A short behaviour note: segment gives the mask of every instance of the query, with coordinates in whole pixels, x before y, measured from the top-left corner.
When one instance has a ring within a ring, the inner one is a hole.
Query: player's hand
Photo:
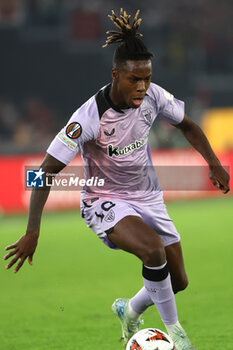
[[[14,256],[13,258],[6,267],[6,269],[7,269],[11,268],[14,264],[18,262],[18,264],[14,270],[15,274],[21,267],[24,263],[27,258],[30,265],[32,265],[33,254],[34,254],[37,244],[38,239],[38,235],[36,234],[26,234],[23,236],[14,244],[6,247],[5,250],[13,250],[7,254],[4,258],[4,260],[6,260],[11,257]]]
[[[209,176],[211,180],[215,187],[219,189],[225,194],[230,190],[229,183],[230,177],[228,173],[226,171],[221,165],[216,165],[218,166],[210,166],[209,169]]]

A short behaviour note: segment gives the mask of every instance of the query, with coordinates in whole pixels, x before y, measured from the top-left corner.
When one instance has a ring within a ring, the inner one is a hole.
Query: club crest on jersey
[[[81,125],[77,122],[73,122],[69,124],[66,129],[66,134],[69,138],[74,139],[75,139],[81,136],[82,132],[82,128]]]
[[[147,110],[142,110],[142,113],[145,120],[149,125],[151,125],[153,121],[152,113],[152,109],[145,109]]]
[[[104,220],[108,222],[110,222],[114,221],[115,217],[115,214],[113,210],[111,209],[105,217]]]

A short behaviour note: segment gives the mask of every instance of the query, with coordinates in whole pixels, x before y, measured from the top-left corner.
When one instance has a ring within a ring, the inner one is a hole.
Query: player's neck
[[[109,97],[114,105],[118,108],[121,109],[125,109],[129,107],[123,102],[122,101],[122,100],[118,93],[114,84],[115,83],[112,83],[109,93]]]

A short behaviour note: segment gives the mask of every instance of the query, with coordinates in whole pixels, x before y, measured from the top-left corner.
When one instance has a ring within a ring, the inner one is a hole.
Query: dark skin
[[[110,92],[110,97],[113,102],[117,107],[121,109],[128,108],[138,108],[142,102],[151,81],[152,71],[152,64],[150,59],[146,61],[126,61],[126,64],[118,66],[112,69],[112,73],[113,83]],[[135,69],[135,64],[137,68]]]
[[[133,216],[127,216],[118,222],[115,226],[113,231],[109,235],[109,239],[120,248],[135,255],[140,258],[143,263],[148,266],[158,266],[163,264],[167,260],[172,282],[174,293],[186,288],[188,281],[184,266],[181,244],[177,243],[164,247],[159,235],[140,218]],[[129,60],[118,66],[115,66],[112,71],[112,86],[110,92],[110,97],[115,105],[119,108],[139,108],[144,98],[151,81],[152,71],[152,67],[151,60],[133,61]],[[14,257],[6,267],[9,270],[16,262],[15,274],[21,267],[27,258],[32,265],[32,259],[36,248],[39,235],[41,217],[44,205],[49,195],[50,188],[34,189],[31,197],[28,224],[26,234],[19,239],[15,244],[6,247],[6,251],[11,250],[4,258],[6,260],[11,257]],[[222,166],[213,151],[207,139],[199,126],[192,121],[186,114],[183,121],[176,126],[190,143],[204,158],[209,166],[209,176],[214,185],[224,193],[229,192],[229,176]],[[47,153],[41,166],[45,172],[57,173],[63,169],[65,165]]]

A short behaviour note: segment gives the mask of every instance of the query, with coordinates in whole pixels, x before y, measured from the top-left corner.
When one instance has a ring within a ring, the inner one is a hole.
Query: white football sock
[[[140,316],[141,314],[136,312],[136,310],[135,312],[131,305],[131,301],[129,301],[127,311],[127,315],[133,320],[137,320]]]
[[[134,311],[135,312],[140,315],[141,314],[150,306],[153,305],[153,302],[150,297],[145,287],[143,285],[143,287],[135,296],[130,299],[130,303],[131,307]]]
[[[157,308],[163,321],[165,325],[171,325],[175,324],[178,320],[177,311],[174,294],[172,288],[171,282],[170,275],[168,271],[167,264],[152,268],[147,266],[143,266],[143,278],[145,287],[151,299]]]

